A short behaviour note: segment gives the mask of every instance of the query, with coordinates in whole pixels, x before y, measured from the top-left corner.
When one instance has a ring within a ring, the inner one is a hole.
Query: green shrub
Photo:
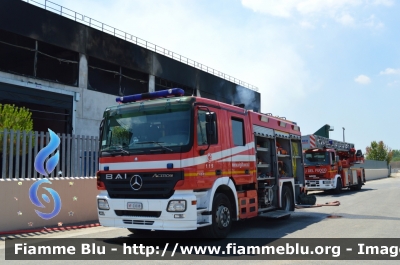
[[[23,107],[18,107],[14,105],[6,104],[0,104],[0,156],[3,151],[3,137],[4,139],[3,133],[4,129],[17,131],[17,130],[21,131],[20,138],[20,155],[22,155],[22,146],[23,140],[22,131],[26,131],[28,133],[33,130],[33,126],[32,113],[27,108]],[[10,139],[9,134],[7,138],[8,139],[7,148],[7,154],[9,153]],[[13,149],[15,154],[16,146],[16,134],[13,140],[14,145]],[[26,141],[26,146],[25,150],[28,151],[28,141]]]

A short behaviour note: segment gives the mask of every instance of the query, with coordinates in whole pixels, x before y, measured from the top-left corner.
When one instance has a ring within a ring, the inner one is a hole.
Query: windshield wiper
[[[165,149],[169,151],[173,151],[173,150],[169,148],[162,145],[160,144],[164,142],[149,141],[145,141],[147,142],[135,142],[135,144],[147,144],[151,143],[156,144]]]
[[[112,155],[120,154],[124,154],[129,155],[133,153],[129,151],[122,148],[123,147],[117,147],[119,148],[108,150],[102,150],[102,153],[108,153]]]

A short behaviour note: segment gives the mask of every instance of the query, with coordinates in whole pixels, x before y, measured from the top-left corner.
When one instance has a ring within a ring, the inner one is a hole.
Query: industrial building
[[[34,123],[34,131],[46,131],[50,128],[57,133],[97,136],[99,124],[105,107],[116,104],[115,97],[178,87],[184,89],[186,95],[194,95],[214,99],[231,104],[244,103],[246,109],[260,110],[260,95],[255,87],[211,68],[112,27],[49,1],[8,1],[0,1],[0,104],[8,103],[26,107],[31,110]]]

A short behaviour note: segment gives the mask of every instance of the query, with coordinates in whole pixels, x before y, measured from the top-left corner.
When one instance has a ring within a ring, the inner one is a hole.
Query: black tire
[[[281,197],[282,205],[281,209],[287,211],[294,211],[294,210],[293,192],[288,185],[284,185],[283,184]]]
[[[360,176],[358,179],[358,182],[356,186],[354,186],[354,190],[358,190],[356,191],[361,190],[362,186],[362,182]]]
[[[333,190],[335,194],[340,194],[342,191],[342,183],[341,178],[339,178],[337,179],[336,188]]]
[[[209,238],[226,238],[231,228],[232,224],[232,210],[231,203],[226,195],[222,193],[216,193],[213,200],[212,211],[212,224],[208,226],[202,228],[202,233],[204,237]]]

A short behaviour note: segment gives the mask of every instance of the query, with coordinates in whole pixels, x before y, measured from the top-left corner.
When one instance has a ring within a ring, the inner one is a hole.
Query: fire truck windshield
[[[304,161],[305,165],[311,166],[314,165],[327,165],[330,163],[329,156],[329,152],[319,151],[311,151],[313,152],[308,152],[304,154]]]
[[[168,104],[168,101],[164,101],[163,104],[158,103],[146,102],[141,105],[129,105],[112,108],[106,111],[101,136],[101,153],[106,154],[122,153],[121,155],[129,154],[148,153],[153,151],[174,152],[181,152],[183,148],[190,148],[192,131],[192,105],[187,102]]]

